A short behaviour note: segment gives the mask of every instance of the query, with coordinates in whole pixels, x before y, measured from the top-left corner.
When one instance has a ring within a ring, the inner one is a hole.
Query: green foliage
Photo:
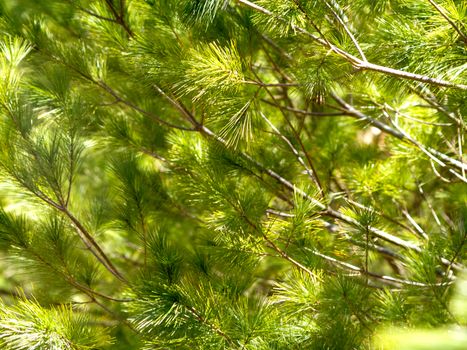
[[[97,349],[102,346],[108,344],[109,340],[104,329],[100,329],[100,332],[95,332],[92,327],[88,316],[84,313],[73,312],[72,308],[65,305],[48,309],[41,307],[36,301],[23,299],[18,301],[14,307],[10,307],[3,305],[0,314],[0,328],[1,332],[0,343],[4,349],[16,349],[20,350],[35,349]]]
[[[465,271],[467,230],[465,140],[467,104],[467,8],[464,1],[444,0],[367,1],[243,0],[70,0],[64,1],[0,0],[0,348],[11,349],[312,349],[428,348],[420,336],[439,348],[459,348],[465,336]]]

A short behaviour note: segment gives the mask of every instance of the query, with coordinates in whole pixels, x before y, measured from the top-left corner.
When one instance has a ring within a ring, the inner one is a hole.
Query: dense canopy
[[[467,2],[459,0],[0,0],[0,302],[0,348],[8,349],[460,349],[467,341],[467,286],[465,276],[467,228],[466,126],[467,120]]]

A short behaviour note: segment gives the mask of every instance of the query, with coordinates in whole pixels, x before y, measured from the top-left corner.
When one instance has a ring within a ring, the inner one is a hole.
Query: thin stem
[[[260,81],[248,80],[246,80],[242,82],[246,84],[257,85],[263,87],[296,87],[300,85],[301,84],[295,83],[264,83]]]
[[[453,256],[449,262],[449,264],[447,268],[447,272],[449,275],[449,272],[454,265],[455,263],[455,261],[459,256],[463,250],[464,246],[467,241],[467,231],[464,231],[462,239],[462,243],[458,245],[458,246]]]
[[[352,41],[355,47],[364,61],[366,62],[368,61],[363,51],[355,37],[350,30],[346,24],[343,20],[336,12],[332,7],[326,0],[325,2],[326,6],[328,7],[333,15],[341,25],[344,29],[345,31]]]
[[[113,0],[105,0],[105,2],[112,13],[114,15],[116,23],[122,26],[122,27],[127,33],[129,37],[134,37],[134,35],[130,28],[128,26],[124,19],[124,15],[123,2],[121,2],[120,14],[117,12],[113,4]]]
[[[105,91],[112,96],[116,100],[112,103],[122,103],[140,113],[150,118],[157,123],[168,127],[188,131],[193,131],[195,130],[185,127],[176,125],[166,121],[154,114],[141,108],[132,102],[127,100],[122,97],[113,89],[104,82],[102,81],[97,81],[87,74],[83,73],[82,71],[71,65],[61,60],[51,57],[51,59],[57,61],[73,71],[86,80],[90,82]]]
[[[262,33],[259,33],[259,34],[263,40],[267,43],[277,51],[278,51],[280,55],[289,60],[291,60],[293,59],[291,55],[290,55],[285,51],[271,39],[269,37]]]
[[[272,106],[274,106],[278,108],[298,114],[314,116],[328,117],[341,116],[345,116],[349,113],[344,111],[340,112],[315,112],[299,109],[286,106],[277,105],[276,103],[269,101],[265,99],[261,99],[261,101]]]
[[[118,24],[118,23],[114,18],[110,18],[103,16],[102,16],[91,11],[87,9],[80,6],[79,5],[78,9],[93,17],[106,21]]]
[[[362,209],[369,210],[373,212],[388,221],[399,226],[404,229],[411,233],[415,234],[414,230],[410,227],[390,216],[372,207],[366,206],[353,200],[350,198],[345,198],[345,201],[354,206],[358,207]],[[346,195],[349,196],[349,194]]]
[[[430,210],[435,221],[439,227],[443,230],[443,226],[438,216],[435,211],[431,202],[427,197],[425,193],[421,184],[417,184],[418,189],[420,194],[427,204]]]
[[[310,276],[314,278],[317,276],[312,271],[294,259],[289,256],[286,252],[281,249],[263,232],[262,233],[263,237],[276,252],[283,258],[291,263],[298,268],[298,269],[303,271],[310,275]]]
[[[102,304],[97,302],[95,296],[97,296],[111,301],[120,302],[128,302],[132,300],[126,299],[119,299],[108,296],[98,292],[88,287],[83,285],[74,279],[74,278],[71,274],[67,274],[59,269],[55,267],[47,261],[40,255],[36,251],[28,250],[31,255],[41,263],[59,275],[61,275],[65,280],[68,283],[79,291],[89,296],[93,302],[97,305],[101,307],[107,312],[108,312],[114,316],[116,315],[106,307],[102,307]]]
[[[438,4],[435,1],[431,0],[427,0],[442,16],[455,30],[459,35],[461,37],[465,44],[467,44],[467,35],[463,33],[453,20],[451,20],[447,14],[446,14],[444,9]]]
[[[75,145],[73,137],[71,137],[70,151],[69,154],[69,168],[68,187],[64,204],[65,207],[67,207],[69,203],[69,201],[71,197],[71,193],[74,175],[75,167]]]
[[[141,228],[143,233],[144,255],[144,266],[146,269],[147,265],[147,249],[148,245],[147,236],[147,227],[145,218],[141,207],[140,206],[139,202],[137,202],[137,207],[139,214],[141,224]]]
[[[105,311],[114,317],[119,321],[121,322],[135,333],[139,333],[140,332],[136,329],[134,327],[130,322],[123,317],[122,317],[110,309],[95,298],[91,296],[93,302],[100,307]]]
[[[435,96],[425,87],[425,89],[424,87],[425,93],[416,88],[412,87],[409,88],[415,93],[415,94],[428,103],[428,107],[436,109],[436,110],[444,115],[453,121],[457,123],[457,125],[462,126],[462,121],[461,119],[456,117],[454,113],[449,111],[437,101]],[[464,124],[463,129],[466,130],[467,130],[467,129]]]

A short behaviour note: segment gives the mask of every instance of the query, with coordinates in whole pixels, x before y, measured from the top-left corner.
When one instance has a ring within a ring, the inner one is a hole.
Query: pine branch
[[[25,301],[35,312],[31,327],[22,322],[32,315],[27,308],[3,307],[16,312],[11,323],[0,314],[9,343],[0,334],[0,348],[20,340],[24,347],[47,347],[49,334],[61,336],[53,346],[95,348],[253,348],[369,348],[378,325],[448,324],[463,319],[449,308],[453,284],[460,282],[464,264],[463,186],[466,181],[464,103],[466,66],[462,58],[462,41],[467,41],[461,21],[466,6],[443,7],[435,0],[411,6],[372,0],[307,2],[302,0],[215,0],[149,1],[101,0],[94,3],[68,0],[58,6],[26,0],[13,4],[0,0],[0,29],[6,36],[0,43],[0,131],[0,176],[8,181],[0,201],[7,210],[0,214],[0,246],[3,256],[16,258],[6,272],[28,271],[19,280],[7,278],[8,286],[16,285],[45,294],[44,301],[74,309],[73,318],[95,313],[100,319],[85,323],[84,338],[94,336],[102,326],[112,326],[113,344],[75,346],[74,338],[60,331],[80,332],[66,318],[41,324],[42,315],[55,315],[53,311]],[[41,330],[39,343],[31,342],[32,333],[14,331],[15,321],[27,330]],[[21,302],[9,290],[1,290],[13,304]],[[106,240],[96,235],[104,229]]]
[[[269,176],[273,178],[293,192],[297,192],[303,197],[311,201],[315,205],[323,211],[323,214],[337,219],[352,225],[357,225],[358,223],[353,219],[341,213],[330,208],[327,208],[321,203],[315,199],[309,196],[304,192],[296,187],[296,186],[273,171],[264,167],[264,166],[245,153],[240,153],[244,158],[251,162]],[[398,246],[419,252],[422,250],[415,244],[401,239],[386,232],[373,227],[369,228],[371,234],[382,239]],[[192,115],[177,102],[171,100],[179,106],[179,110],[188,121],[192,124],[194,128],[189,130],[195,130],[200,132],[205,135],[214,139],[228,148],[226,141],[214,133],[206,127],[197,122]],[[449,264],[449,262],[444,259],[442,264]],[[354,109],[347,112],[354,114]],[[162,91],[159,87],[158,91]],[[165,97],[169,97],[164,93]],[[374,124],[379,126],[379,123]]]
[[[327,39],[319,37],[309,32],[305,29],[293,24],[290,24],[292,29],[307,36],[346,60],[358,69],[373,71],[400,78],[426,83],[443,87],[454,88],[463,90],[467,90],[467,85],[462,84],[458,84],[448,81],[423,75],[403,71],[383,66],[362,60],[345,51],[330,43]],[[247,0],[237,0],[237,2],[254,10],[268,16],[273,17],[282,22],[286,22],[283,18],[266,9]]]
[[[59,183],[55,180],[53,186],[51,186],[58,202],[52,199],[40,190],[36,188],[33,188],[16,175],[14,171],[10,171],[10,175],[25,188],[47,204],[68,216],[78,229],[78,233],[82,241],[88,249],[109,271],[111,273],[122,281],[126,281],[123,277],[113,265],[98,244],[80,223],[68,210],[66,206],[68,202],[69,198],[65,199],[60,189],[61,187]],[[35,160],[43,172],[47,173],[48,169],[43,168],[41,157],[39,155],[33,147],[31,147],[32,154]],[[4,105],[4,107],[8,112],[11,118],[15,120],[14,116],[8,106]],[[28,135],[20,133],[23,139],[27,142],[31,142]],[[70,191],[71,186],[71,182],[70,182],[68,191]]]
[[[337,219],[349,224],[358,225],[358,223],[353,219],[331,208],[328,208],[323,204],[314,198],[310,196],[293,184],[272,170],[265,167],[246,153],[240,153],[244,158],[253,164],[263,172],[283,185],[292,192],[296,192],[302,197],[308,200],[320,209],[323,214]],[[386,241],[401,247],[419,252],[421,251],[420,247],[414,243],[403,240],[386,232],[370,226],[370,232],[374,235]],[[198,127],[202,133],[214,139],[225,146],[227,146],[226,142],[210,130],[204,126],[198,124]]]
[[[360,267],[347,263],[313,250],[309,248],[305,248],[305,250],[315,255],[320,257],[334,265],[342,268],[348,270],[356,272],[360,275],[371,277],[383,281],[388,284],[393,286],[400,287],[400,285],[408,285],[412,286],[425,288],[440,287],[445,287],[453,284],[453,282],[444,282],[432,284],[428,284],[420,282],[395,278],[390,276],[380,275],[364,269]]]
[[[311,197],[291,183],[273,171],[266,168],[245,153],[241,153],[245,158],[253,163],[267,174],[281,183],[291,190],[297,193],[306,199],[310,200],[314,205],[323,210],[322,214],[330,216],[343,221],[349,224],[358,225],[358,221],[330,208],[327,208],[317,200]],[[368,227],[369,233],[396,245],[419,252],[422,250],[416,245],[410,242],[405,241],[376,228],[372,227]],[[290,257],[273,243],[271,244],[266,235],[265,239],[270,243],[272,248],[278,252],[284,258],[299,268],[311,274],[311,271]],[[214,138],[219,142],[226,145],[225,141],[210,130],[204,126],[198,124],[197,129],[209,136]],[[196,123],[193,117],[192,122]],[[257,226],[250,222],[250,225]]]
[[[158,116],[152,113],[141,108],[132,102],[125,99],[121,96],[113,89],[104,82],[93,79],[92,77],[73,66],[62,60],[57,59],[52,56],[50,58],[55,61],[61,64],[75,72],[85,80],[91,83],[105,91],[116,99],[112,104],[121,103],[142,114],[148,117],[153,120],[157,123],[168,127],[188,131],[194,131],[191,129],[183,126],[179,126],[166,121],[162,119]]]
[[[65,281],[77,290],[89,296],[95,301],[95,296],[97,296],[107,300],[118,302],[128,302],[132,300],[128,299],[120,299],[112,297],[96,291],[78,282],[74,277],[68,270],[65,266],[66,270],[68,274],[58,269],[50,263],[42,256],[35,251],[28,249],[28,253],[32,255],[37,261],[49,269],[54,273],[60,276],[62,276]]]

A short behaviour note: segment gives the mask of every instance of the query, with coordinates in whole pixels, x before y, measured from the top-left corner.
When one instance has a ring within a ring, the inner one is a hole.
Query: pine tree
[[[343,349],[404,348],[415,346],[411,329],[440,327],[428,346],[460,348],[466,339],[465,282],[467,203],[465,148],[467,102],[467,6],[464,0],[44,0],[0,0],[0,294],[0,348],[5,349]],[[396,348],[378,340],[398,333],[402,341]],[[445,340],[446,329],[457,324],[458,338]]]

